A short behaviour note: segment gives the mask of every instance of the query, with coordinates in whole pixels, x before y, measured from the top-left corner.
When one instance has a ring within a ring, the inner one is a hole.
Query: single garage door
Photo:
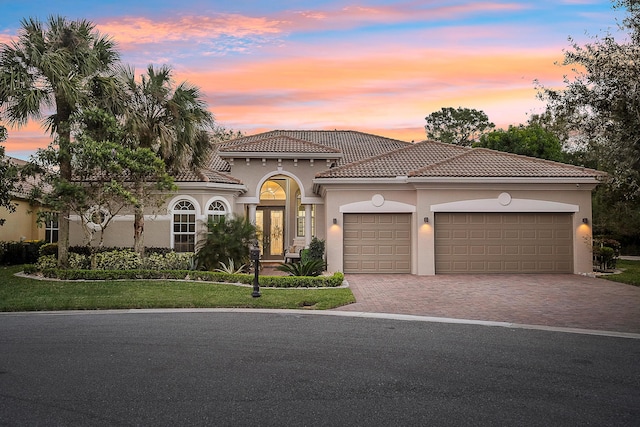
[[[344,273],[411,273],[411,214],[345,214],[343,219],[344,223]]]
[[[435,213],[435,251],[436,273],[573,273],[573,230],[571,214],[560,213]]]

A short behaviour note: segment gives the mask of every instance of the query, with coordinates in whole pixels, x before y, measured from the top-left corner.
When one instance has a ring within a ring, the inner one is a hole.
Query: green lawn
[[[636,286],[640,286],[640,261],[618,260],[617,263],[617,269],[624,270],[619,274],[613,274],[604,276],[600,276],[608,280],[630,284]]]
[[[312,309],[329,309],[355,302],[352,292],[348,288],[314,289],[271,289],[261,288],[261,298],[251,297],[252,288],[208,282],[192,282],[155,280],[123,281],[59,281],[39,280],[14,276],[14,273],[21,271],[21,266],[0,267],[0,311],[86,310],[147,308],[250,308],[295,309],[305,308]]]

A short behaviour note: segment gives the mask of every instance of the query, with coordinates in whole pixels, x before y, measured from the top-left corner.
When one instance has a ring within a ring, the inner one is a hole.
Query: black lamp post
[[[257,245],[250,247],[250,255],[251,259],[254,263],[254,273],[253,288],[252,297],[256,298],[261,296],[259,288],[259,269],[260,249]]]

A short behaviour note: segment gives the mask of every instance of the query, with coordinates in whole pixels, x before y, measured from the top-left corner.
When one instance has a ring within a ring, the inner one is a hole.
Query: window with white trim
[[[196,223],[196,213],[194,205],[189,201],[185,200],[181,200],[174,205],[172,213],[173,219],[173,247],[176,252],[195,252]]]
[[[45,214],[45,243],[54,243],[58,242],[59,230],[58,213],[54,212],[49,212]]]
[[[301,202],[301,194],[299,190],[296,193],[296,202],[297,206],[296,211],[296,237],[305,237],[305,225],[306,207]],[[315,235],[315,205],[312,205],[311,210],[311,223],[312,235]]]
[[[211,203],[208,207],[207,212],[207,217],[209,221],[217,222],[223,217],[227,216],[227,209],[224,203],[220,200],[216,200]]]

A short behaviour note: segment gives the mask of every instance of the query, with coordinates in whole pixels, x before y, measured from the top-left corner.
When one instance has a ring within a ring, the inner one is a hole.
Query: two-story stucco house
[[[198,173],[186,173],[176,178],[180,190],[167,201],[166,210],[146,218],[145,245],[171,247],[179,251],[192,251],[209,216],[231,214],[247,216],[261,229],[262,260],[282,262],[289,246],[308,244],[313,236],[326,240],[328,271],[403,273],[426,275],[449,273],[585,273],[592,271],[591,248],[591,192],[606,174],[594,170],[479,148],[467,148],[431,141],[409,143],[354,131],[271,131],[226,142],[218,147],[207,167]],[[107,234],[105,244],[117,246],[133,245],[132,216],[118,218]],[[72,244],[79,244],[82,234],[75,223],[72,229]]]

